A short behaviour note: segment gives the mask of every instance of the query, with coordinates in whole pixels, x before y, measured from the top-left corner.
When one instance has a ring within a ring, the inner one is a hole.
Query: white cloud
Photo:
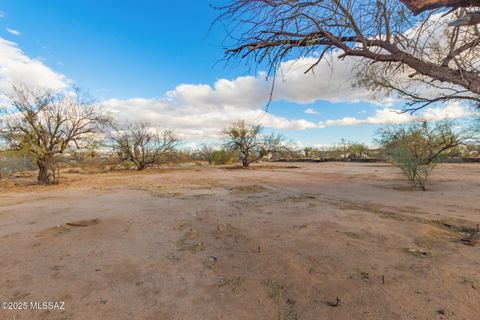
[[[372,93],[363,88],[354,87],[354,73],[353,69],[355,62],[353,58],[348,57],[341,61],[337,59],[339,52],[336,51],[327,59],[322,60],[311,72],[305,73],[310,66],[317,62],[317,59],[313,57],[303,57],[296,60],[290,60],[282,63],[277,74],[273,96],[274,100],[286,100],[299,103],[312,103],[318,100],[325,100],[333,103],[344,102],[354,103],[363,101],[373,103],[381,103],[381,101],[377,101]]]
[[[0,19],[1,19],[5,18],[6,14],[5,16],[5,12],[1,11],[0,12]]]
[[[345,117],[340,119],[332,120],[327,120],[322,123],[326,126],[340,126],[363,125],[367,124],[374,125],[390,123],[395,123],[397,124],[406,123],[414,120],[414,117],[409,114],[405,113],[401,113],[400,110],[391,109],[387,108],[377,109],[374,115],[363,119],[359,119],[355,117]]]
[[[304,113],[307,114],[313,115],[318,114],[318,112],[312,108],[308,108],[304,110]]]
[[[127,100],[110,99],[102,103],[105,109],[111,112],[118,120],[147,121],[159,127],[171,128],[177,131],[183,139],[193,140],[212,139],[218,138],[222,129],[240,118],[250,122],[255,122],[271,128],[298,130],[318,127],[318,124],[303,119],[293,120],[273,115],[258,107],[248,109],[242,104],[237,106],[227,99],[214,104],[211,100],[219,98],[214,96],[207,99],[199,99],[198,103],[189,96],[185,96],[184,87],[179,85],[181,94],[175,90],[168,93],[166,97],[159,99],[148,99],[138,98]],[[205,92],[209,91],[207,87],[197,88],[192,87],[192,93],[193,97],[198,97],[199,91],[204,92],[200,95],[205,98]]]
[[[13,35],[17,36],[21,35],[20,31],[13,29],[7,27],[6,30],[8,32]]]
[[[377,109],[373,115],[364,119],[360,119],[353,117],[346,117],[334,120],[327,120],[321,123],[325,126],[340,126],[363,125],[401,124],[403,124],[422,119],[433,121],[448,119],[452,119],[464,117],[471,115],[472,113],[469,109],[455,102],[445,106],[425,109],[424,111],[415,114],[403,113],[400,110],[387,108]]]
[[[437,121],[435,120],[452,119],[459,118],[473,115],[474,113],[473,111],[464,107],[458,102],[455,102],[450,104],[445,107],[438,107],[426,109],[423,113],[423,117],[428,120]]]
[[[70,81],[64,76],[53,71],[41,61],[37,59],[33,59],[29,57],[18,47],[16,43],[0,38],[0,91],[3,96],[0,96],[0,99],[4,100],[6,95],[12,94],[12,84],[22,84],[33,87],[43,89],[61,90],[67,87]]]

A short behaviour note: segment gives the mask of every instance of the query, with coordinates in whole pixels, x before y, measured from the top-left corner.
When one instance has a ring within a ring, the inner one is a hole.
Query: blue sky
[[[268,91],[256,89],[268,85],[258,73],[262,68],[255,69],[242,63],[226,66],[220,61],[223,56],[222,43],[226,33],[220,25],[209,31],[212,22],[218,13],[209,5],[209,1],[187,0],[179,2],[171,1],[127,1],[51,0],[45,1],[23,0],[3,0],[0,5],[3,18],[0,19],[0,37],[7,41],[0,50],[0,69],[8,70],[17,58],[28,69],[30,64],[41,65],[64,78],[56,80],[76,84],[96,97],[120,118],[150,120],[156,125],[178,129],[188,141],[212,140],[220,128],[236,118],[253,117],[263,108]],[[348,83],[350,77],[348,68],[342,68],[338,75],[334,75],[325,67],[316,71],[315,80],[299,77],[303,72],[297,70],[287,76],[269,110],[271,116],[266,121],[267,129],[283,133],[291,140],[307,145],[314,144],[320,145],[333,144],[344,139],[372,144],[373,134],[385,119],[385,108],[392,106],[374,102],[358,89],[350,89]],[[18,81],[36,79],[44,84],[51,75],[42,76],[43,69],[30,76],[26,73],[0,72],[0,80]],[[2,52],[14,52],[2,60]],[[305,114],[306,108],[314,111]]]

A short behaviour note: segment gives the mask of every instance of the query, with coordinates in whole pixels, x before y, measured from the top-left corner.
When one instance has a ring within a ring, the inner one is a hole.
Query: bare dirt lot
[[[326,163],[312,164],[297,164],[260,165],[248,170],[200,167],[175,168],[142,172],[116,172],[95,175],[65,174],[61,185],[49,187],[17,185],[5,181],[0,188],[0,301],[65,301],[64,310],[0,310],[0,319],[333,319],[480,319],[480,246],[466,245],[460,241],[476,230],[480,220],[480,164],[440,165],[434,173],[430,192],[419,192],[403,180],[396,168],[382,164]]]

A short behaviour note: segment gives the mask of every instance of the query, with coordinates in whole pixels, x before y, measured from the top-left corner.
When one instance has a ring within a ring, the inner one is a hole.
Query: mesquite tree
[[[251,163],[259,160],[269,154],[269,153],[282,151],[288,149],[285,145],[283,136],[274,134],[266,135],[261,135],[261,126],[253,124],[248,124],[242,120],[236,122],[222,132],[225,137],[224,148],[232,152],[239,151],[243,167],[248,167]]]
[[[113,148],[117,153],[122,161],[129,161],[134,164],[137,170],[143,170],[152,165],[165,162],[175,149],[180,141],[177,136],[172,130],[167,130],[159,131],[147,122],[138,122],[130,124],[129,123],[119,126],[112,132],[111,139],[113,143]]]
[[[213,159],[213,155],[215,151],[215,150],[213,147],[213,146],[206,144],[202,144],[198,150],[197,152],[200,159],[203,160],[208,161],[209,164],[212,164]]]
[[[395,92],[409,101],[406,110],[413,111],[436,102],[455,101],[464,101],[478,106],[480,102],[480,34],[472,16],[479,13],[480,1],[450,0],[325,0],[303,1],[268,0],[228,0],[226,4],[218,7],[220,14],[217,20],[226,26],[228,35],[226,49],[227,59],[249,59],[256,63],[269,66],[274,74],[284,60],[310,56],[318,58],[304,72],[314,72],[316,67],[322,60],[331,58],[346,59],[354,65],[353,69],[357,76],[357,84],[376,90]]]
[[[14,86],[14,95],[10,98],[11,106],[7,108],[2,127],[2,135],[11,148],[24,150],[33,158],[39,169],[38,182],[42,184],[58,183],[58,162],[65,151],[70,147],[81,148],[96,140],[101,134],[103,127],[109,123],[109,117],[101,111],[99,107],[95,105],[92,99],[76,89],[70,92],[62,93],[38,90],[26,87]]]

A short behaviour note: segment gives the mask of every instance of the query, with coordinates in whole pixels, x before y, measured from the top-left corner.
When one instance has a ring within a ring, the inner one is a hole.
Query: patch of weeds
[[[260,185],[248,185],[244,186],[238,186],[230,188],[228,189],[235,193],[259,193],[268,191],[268,189]]]
[[[368,203],[363,204],[361,203],[356,203],[352,202],[342,201],[342,203],[335,204],[342,210],[349,210],[366,211],[377,215],[382,218],[387,219],[391,219],[399,221],[405,221],[406,218],[402,215],[396,212],[390,211],[385,210],[379,205]]]
[[[370,279],[370,275],[368,272],[356,269],[348,275],[348,279],[359,279],[365,281],[369,281]]]
[[[442,229],[447,230],[453,233],[453,237],[450,237],[450,241],[455,242],[461,242],[465,244],[474,245],[479,241],[480,235],[479,227],[474,228],[465,226],[468,222],[463,220],[457,219],[451,219],[447,220],[440,220],[428,221],[424,222]]]
[[[219,270],[218,262],[218,258],[214,257],[210,257],[205,261],[203,263],[204,267],[210,270],[215,273],[217,273]]]
[[[299,318],[298,314],[294,307],[296,301],[290,298],[283,301],[286,294],[286,290],[284,286],[273,280],[269,279],[263,281],[263,285],[267,288],[267,293],[269,297],[272,301],[281,306],[278,315],[278,320],[298,320]]]
[[[284,306],[283,311],[279,313],[278,320],[298,320],[299,318],[298,313],[295,311],[294,306],[295,302],[291,299],[287,299],[286,305]]]
[[[461,233],[474,233],[478,230],[476,228],[468,227],[464,225],[469,222],[463,220],[457,219],[450,219],[448,220],[436,220],[428,221],[429,224],[445,229],[456,232]]]
[[[220,288],[224,287],[228,287],[232,290],[231,291],[235,293],[239,293],[240,292],[240,288],[243,282],[243,278],[241,277],[222,277],[216,284],[217,287]]]
[[[184,240],[186,240],[190,241],[196,239],[198,235],[198,231],[194,228],[190,229],[186,234],[185,233]]]
[[[171,198],[183,196],[183,194],[179,192],[168,192],[167,190],[167,186],[160,186],[148,183],[142,183],[133,187],[137,190],[149,192],[152,196],[156,197],[165,198]]]
[[[438,244],[436,241],[428,238],[415,238],[414,241],[415,244],[419,247],[426,249],[433,250]]]
[[[405,221],[405,219],[401,214],[394,212],[379,210],[379,212],[377,214],[382,218],[387,219],[391,219],[399,221]]]
[[[267,288],[267,293],[270,298],[276,303],[280,303],[283,299],[285,292],[285,287],[281,285],[275,281],[270,279],[266,279],[268,280],[263,281],[263,285]]]
[[[359,239],[361,238],[357,233],[351,232],[343,232],[343,234],[351,238],[355,239]]]
[[[193,245],[189,246],[189,251],[193,253],[198,253],[204,251],[206,248],[206,244],[204,242],[200,242]]]
[[[421,249],[405,248],[402,251],[410,255],[417,257],[430,257],[434,256],[433,252],[427,251]]]
[[[66,234],[71,231],[71,228],[67,227],[69,226],[61,225],[60,225],[50,229],[54,231],[53,232],[55,236],[60,236]]]
[[[198,232],[194,227],[187,232],[185,234],[181,240],[179,242],[180,250],[188,250],[193,253],[198,253],[203,251],[206,249],[206,245],[203,241],[192,244],[193,240],[197,239],[198,235]]]

